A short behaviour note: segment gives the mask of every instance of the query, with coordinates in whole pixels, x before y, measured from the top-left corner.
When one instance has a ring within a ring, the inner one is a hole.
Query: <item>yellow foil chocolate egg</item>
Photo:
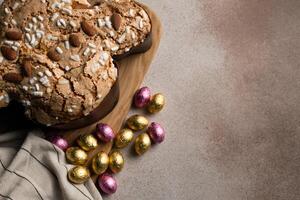
[[[128,127],[133,130],[137,131],[142,130],[146,128],[148,126],[149,122],[144,116],[138,115],[134,115],[129,118],[128,117],[127,123]]]
[[[92,163],[92,167],[94,172],[98,175],[102,174],[103,173],[107,170],[109,163],[109,159],[108,155],[104,152],[100,152],[93,158]]]
[[[133,139],[134,134],[133,131],[127,128],[123,128],[125,129],[120,130],[115,139],[115,146],[118,148],[123,148],[127,146]]]
[[[76,166],[72,168],[68,171],[68,178],[72,183],[79,184],[86,182],[90,176],[90,172],[89,171],[86,167],[82,166]]]
[[[78,147],[71,147],[66,150],[66,158],[69,163],[77,165],[84,165],[86,163],[88,156],[86,152]]]
[[[121,171],[124,166],[124,159],[122,153],[118,151],[116,151],[112,152],[109,156],[109,166],[110,170],[114,173],[117,173]]]
[[[152,96],[149,104],[147,108],[147,110],[151,113],[155,113],[160,112],[163,108],[165,104],[165,98],[161,93],[157,93],[159,94],[156,94]]]
[[[147,133],[143,133],[141,134],[136,138],[135,143],[135,150],[138,155],[142,155],[143,154],[149,149],[151,145],[151,141],[149,135]]]
[[[96,148],[98,145],[97,139],[91,134],[86,134],[88,135],[82,135],[78,137],[77,142],[77,143],[83,150],[88,151],[89,151]]]

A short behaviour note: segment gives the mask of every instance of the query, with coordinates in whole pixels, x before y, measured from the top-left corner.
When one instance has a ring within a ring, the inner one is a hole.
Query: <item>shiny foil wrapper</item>
[[[96,134],[99,139],[105,142],[109,142],[113,140],[115,138],[115,134],[112,128],[107,124],[103,123],[99,123],[98,125],[97,123],[96,130]]]
[[[117,183],[116,179],[111,175],[106,173],[104,174],[99,176],[98,180],[98,184],[100,188],[104,193],[109,195],[115,193],[117,189]]]
[[[125,162],[122,153],[118,151],[116,151],[112,152],[109,156],[109,166],[110,170],[114,173],[118,173],[119,172],[123,169],[124,165],[124,161]]]
[[[147,133],[143,133],[141,134],[136,138],[135,143],[135,150],[138,155],[142,155],[143,154],[149,149],[151,145],[151,141],[149,135]]]
[[[164,141],[165,137],[165,131],[163,127],[158,123],[154,122],[152,122],[149,126],[147,130],[147,132],[151,138],[154,143],[162,143]]]
[[[109,164],[109,159],[108,155],[104,152],[100,152],[93,158],[92,163],[92,168],[95,174],[99,175],[104,173],[107,169]]]
[[[135,131],[143,130],[144,129],[148,126],[149,122],[148,119],[141,115],[134,115],[128,118],[126,123],[129,128]]]
[[[143,87],[136,91],[136,92],[133,99],[133,104],[134,102],[135,107],[139,108],[143,108],[143,107],[147,106],[150,101],[151,97],[151,93],[149,88],[147,87]]]
[[[72,168],[68,171],[68,177],[69,181],[71,181],[73,183],[77,184],[81,184],[85,182],[89,179],[90,175],[90,173],[88,169],[89,168],[87,168],[83,166],[76,166]]]
[[[66,157],[67,161],[71,164],[78,165],[84,165],[87,161],[88,156],[86,152],[78,147],[71,147],[66,150]]]
[[[125,129],[121,129],[117,135],[115,139],[115,146],[118,148],[123,148],[130,144],[130,142],[132,142],[134,135],[133,131],[127,128],[123,128]]]
[[[88,151],[95,149],[98,145],[97,139],[91,134],[86,134],[88,135],[82,135],[78,137],[77,142],[77,143],[83,150]]]
[[[65,151],[68,147],[69,146],[67,140],[60,136],[54,136],[50,137],[49,141],[58,147],[62,150]]]
[[[165,97],[160,93],[153,95],[151,98],[150,102],[147,107],[147,109],[150,113],[155,114],[153,113],[157,113],[161,111],[165,105]]]

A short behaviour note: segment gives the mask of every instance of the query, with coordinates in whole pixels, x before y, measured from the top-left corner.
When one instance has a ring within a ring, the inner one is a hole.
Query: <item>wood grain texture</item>
[[[148,70],[157,50],[159,45],[159,41],[162,33],[161,24],[158,18],[150,9],[143,5],[146,9],[152,21],[152,31],[153,43],[151,48],[146,53],[133,55],[117,62],[119,68],[119,75],[120,95],[119,102],[111,113],[104,118],[98,122],[83,128],[78,129],[70,131],[63,131],[59,133],[63,135],[68,141],[71,145],[75,145],[76,139],[79,135],[86,134],[94,133],[96,124],[100,122],[106,123],[110,125],[116,133],[120,130],[125,119],[132,104],[132,98],[135,92],[140,86]],[[89,160],[88,165],[90,162],[92,157],[100,151],[104,151],[109,153],[111,149],[113,144],[112,143],[102,143],[94,150],[89,153]],[[93,177],[95,181],[96,177]]]

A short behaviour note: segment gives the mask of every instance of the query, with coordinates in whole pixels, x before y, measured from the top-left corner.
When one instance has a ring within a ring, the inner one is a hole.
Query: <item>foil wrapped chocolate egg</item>
[[[76,165],[84,165],[87,161],[88,156],[86,152],[78,147],[71,147],[66,150],[66,158],[69,163]]]
[[[112,152],[109,156],[109,166],[110,170],[114,173],[117,173],[121,171],[124,166],[124,162],[125,162],[122,153],[118,151],[116,151]]]
[[[108,155],[104,152],[100,152],[93,158],[92,163],[92,168],[94,172],[98,175],[102,174],[103,173],[107,170],[109,163],[109,159]]]
[[[134,96],[134,102],[133,102],[136,107],[138,108],[142,108],[146,106],[150,101],[151,95],[150,89],[147,87],[143,87],[136,91],[136,92]]]
[[[77,143],[83,150],[88,151],[89,151],[96,148],[98,145],[97,139],[92,135],[90,134],[86,134],[88,135],[82,135],[78,137],[77,142]]]
[[[163,128],[159,123],[153,122],[149,125],[149,126],[147,130],[147,132],[151,138],[154,143],[160,143],[164,141],[165,136],[165,132]]]
[[[68,144],[67,139],[66,141],[63,137],[59,136],[54,136],[50,138],[49,141],[53,144],[60,148],[60,149],[64,151],[68,148]]]
[[[105,142],[109,142],[113,140],[115,138],[115,134],[113,130],[108,124],[100,123],[98,125],[97,123],[96,133],[97,137],[103,141]]]
[[[90,177],[90,173],[88,169],[89,168],[87,168],[83,166],[76,166],[72,168],[68,171],[68,177],[69,181],[73,182],[71,183],[80,184],[86,182],[89,178]]]
[[[141,134],[136,138],[135,143],[135,150],[138,155],[142,155],[143,154],[149,149],[151,145],[151,141],[149,135],[147,133],[143,133]]]
[[[138,115],[134,115],[128,118],[126,123],[129,128],[135,131],[143,130],[144,129],[148,126],[149,122],[144,116]]]
[[[99,176],[98,180],[98,184],[101,190],[105,193],[109,195],[115,193],[117,189],[117,183],[114,177],[106,173],[104,174]]]
[[[118,148],[123,148],[127,146],[133,139],[134,134],[132,130],[127,128],[123,128],[125,129],[120,130],[115,139],[115,146]]]
[[[149,112],[153,114],[154,113],[160,112],[163,108],[165,104],[165,97],[160,93],[153,95],[151,99],[149,105],[148,103],[147,109]]]

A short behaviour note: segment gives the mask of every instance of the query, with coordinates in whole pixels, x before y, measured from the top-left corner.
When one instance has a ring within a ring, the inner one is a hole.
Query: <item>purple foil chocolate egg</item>
[[[149,104],[151,97],[151,93],[149,88],[147,87],[143,87],[136,91],[138,92],[135,93],[134,100],[134,105],[139,108],[142,108]]]
[[[49,139],[50,142],[58,147],[64,151],[69,147],[67,146],[69,146],[67,141],[63,138],[60,136],[54,136]]]
[[[147,131],[154,143],[160,143],[164,141],[165,137],[165,132],[162,126],[159,124],[155,122],[152,122],[148,128],[148,130]]]
[[[100,188],[104,193],[108,194],[112,194],[116,192],[117,188],[117,183],[114,177],[110,175],[105,173],[105,174],[99,176],[98,180],[98,184]]]
[[[108,125],[103,123],[99,123],[97,126],[96,130],[96,134],[98,138],[105,142],[109,142],[113,140],[115,138],[115,134],[111,127]]]

